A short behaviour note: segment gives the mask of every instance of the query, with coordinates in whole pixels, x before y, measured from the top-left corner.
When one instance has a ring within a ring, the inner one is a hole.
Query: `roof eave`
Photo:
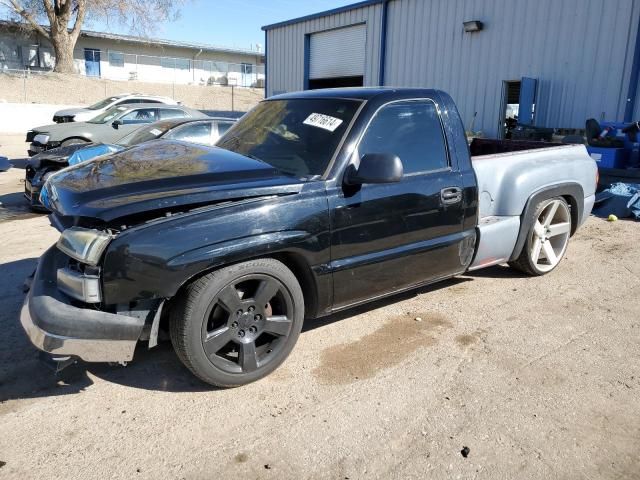
[[[389,0],[365,0],[352,4],[304,16],[268,25],[261,27],[262,31],[266,31],[311,20],[327,16],[341,13],[381,3]]]

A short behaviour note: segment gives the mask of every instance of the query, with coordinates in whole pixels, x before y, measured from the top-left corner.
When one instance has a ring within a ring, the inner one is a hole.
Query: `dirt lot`
[[[593,217],[572,240],[565,260],[555,272],[543,278],[525,278],[501,266],[307,325],[292,356],[278,371],[263,381],[235,390],[215,390],[199,382],[182,367],[168,344],[149,351],[142,345],[129,367],[77,364],[56,377],[41,363],[19,326],[18,315],[23,298],[22,281],[34,269],[38,255],[58,238],[44,216],[34,216],[19,208],[20,168],[0,175],[0,281],[0,478],[30,479],[51,478],[185,478],[296,478],[345,479],[374,478],[452,478],[505,479],[547,478],[640,479],[640,247],[640,224],[624,221],[609,223]],[[464,446],[471,450],[465,459],[460,453]]]

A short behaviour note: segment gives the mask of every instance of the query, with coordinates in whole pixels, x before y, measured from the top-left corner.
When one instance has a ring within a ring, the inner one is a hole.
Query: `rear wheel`
[[[304,315],[304,301],[300,286],[292,272],[282,263],[273,259],[257,259],[221,269],[201,277],[186,288],[184,294],[171,309],[170,330],[172,342],[179,358],[200,379],[210,384],[225,387],[240,386],[262,378],[277,368],[287,357],[295,345],[302,326]]]
[[[524,247],[520,255],[515,261],[509,262],[510,266],[528,274],[539,276],[550,272],[558,265],[565,253],[571,232],[571,216],[568,203],[562,198],[558,197],[540,202],[536,209],[533,223],[530,227]]]

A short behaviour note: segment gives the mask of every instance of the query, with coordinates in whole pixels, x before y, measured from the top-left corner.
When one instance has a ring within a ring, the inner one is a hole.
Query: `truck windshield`
[[[264,161],[285,174],[301,178],[308,178],[323,175],[328,167],[332,157],[356,112],[361,102],[356,100],[321,98],[308,99],[270,100],[264,101],[246,115],[218,141],[217,146],[243,155]]]

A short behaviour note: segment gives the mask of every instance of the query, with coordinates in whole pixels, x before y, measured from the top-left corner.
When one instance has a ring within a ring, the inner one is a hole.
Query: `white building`
[[[262,87],[264,83],[264,54],[258,50],[247,50],[146,38],[82,30],[74,51],[77,74],[115,80],[131,80],[185,84],[224,84],[248,87]],[[36,32],[27,32],[10,22],[0,22],[0,70],[51,70],[55,64],[54,50],[48,41]]]

